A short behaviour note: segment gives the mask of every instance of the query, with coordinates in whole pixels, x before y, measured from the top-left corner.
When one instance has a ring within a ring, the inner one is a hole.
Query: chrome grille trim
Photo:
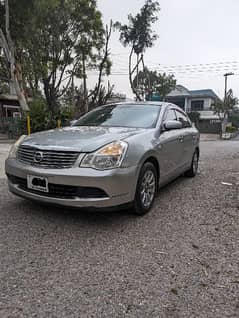
[[[71,168],[75,163],[77,159],[80,154],[79,152],[69,151],[67,151],[43,149],[27,146],[21,145],[18,150],[17,153],[17,159],[21,162],[31,165],[44,168],[53,168],[57,169],[64,168]],[[36,152],[41,152],[43,157],[41,161],[38,162],[34,160]]]

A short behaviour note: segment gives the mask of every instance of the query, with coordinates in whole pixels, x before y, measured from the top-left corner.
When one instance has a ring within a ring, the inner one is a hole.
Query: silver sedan
[[[40,132],[27,136],[22,136],[11,149],[5,167],[10,191],[15,194],[24,198],[51,204],[75,207],[85,207],[104,208],[132,204],[136,214],[141,215],[147,213],[152,207],[158,188],[183,174],[193,178],[197,174],[199,155],[199,133],[182,110],[174,104],[164,103],[133,102],[108,105],[93,110],[81,118],[71,127]]]

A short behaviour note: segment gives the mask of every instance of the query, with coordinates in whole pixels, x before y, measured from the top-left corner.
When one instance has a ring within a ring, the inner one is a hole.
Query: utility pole
[[[235,74],[233,72],[229,72],[224,74],[225,80],[225,85],[224,100],[224,107],[226,111],[227,97],[227,82],[228,76],[231,76]],[[222,128],[222,132],[224,133],[226,128],[228,116],[226,114],[224,118],[223,117]]]
[[[226,73],[224,74],[225,80],[225,88],[224,99],[224,103],[226,103],[227,91],[227,80],[228,76],[231,76],[235,74],[231,72],[228,73]]]

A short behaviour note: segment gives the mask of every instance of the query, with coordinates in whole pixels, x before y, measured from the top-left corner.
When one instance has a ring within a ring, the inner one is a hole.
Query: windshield
[[[74,126],[92,126],[115,127],[119,127],[142,128],[155,128],[157,121],[161,108],[160,106],[143,104],[123,104],[121,105],[114,105],[104,106],[90,112],[85,115],[74,124]]]

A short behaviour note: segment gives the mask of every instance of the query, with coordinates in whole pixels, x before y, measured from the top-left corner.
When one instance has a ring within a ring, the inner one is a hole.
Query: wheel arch
[[[158,180],[159,180],[160,174],[160,168],[159,163],[156,157],[152,156],[148,157],[148,158],[144,160],[143,164],[147,163],[145,162],[149,162],[151,163],[155,166],[157,173]]]
[[[200,156],[200,150],[198,145],[195,150],[197,153],[199,159]]]
[[[158,161],[156,157],[152,155],[148,156],[148,157],[144,159],[143,163],[141,165],[140,171],[141,170],[144,164],[148,162],[154,165],[155,168],[157,173],[157,187],[159,186],[160,174],[160,166]]]

